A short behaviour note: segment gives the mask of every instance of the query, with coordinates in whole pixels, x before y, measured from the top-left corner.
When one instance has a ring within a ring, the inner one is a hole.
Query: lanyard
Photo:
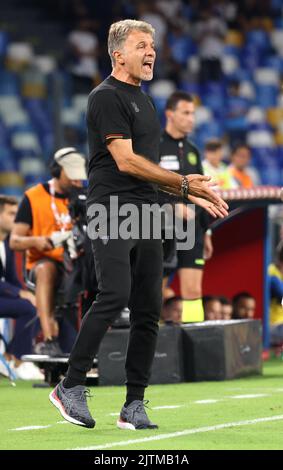
[[[62,213],[60,214],[57,207],[55,197],[55,189],[53,180],[48,181],[49,185],[49,186],[51,198],[51,207],[56,223],[59,228],[61,232],[66,232],[67,228],[71,221],[70,215],[68,214]]]

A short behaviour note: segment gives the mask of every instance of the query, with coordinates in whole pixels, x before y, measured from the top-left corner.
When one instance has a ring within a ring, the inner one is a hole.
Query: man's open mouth
[[[143,67],[146,68],[147,71],[152,71],[153,67],[153,62],[151,62],[147,61],[143,63]]]

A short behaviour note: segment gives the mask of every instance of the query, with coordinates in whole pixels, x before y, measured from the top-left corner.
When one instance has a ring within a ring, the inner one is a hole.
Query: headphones
[[[55,152],[54,157],[53,159],[49,165],[50,172],[52,177],[56,178],[60,178],[62,167],[58,162],[64,158],[68,155],[74,153],[78,153],[76,149],[72,147],[67,147],[69,148],[63,148]]]

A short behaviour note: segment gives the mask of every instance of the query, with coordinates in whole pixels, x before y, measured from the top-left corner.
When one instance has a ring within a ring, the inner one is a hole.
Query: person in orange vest
[[[72,227],[71,219],[68,208],[68,197],[72,188],[82,186],[82,180],[87,179],[86,168],[86,161],[83,155],[79,154],[75,148],[62,148],[55,153],[54,160],[51,165],[51,173],[52,177],[48,182],[35,185],[26,191],[19,207],[10,241],[10,246],[13,250],[26,251],[26,271],[29,280],[35,283],[36,304],[44,339],[37,351],[38,353],[54,356],[62,353],[58,341],[58,324],[54,316],[54,295],[63,273],[63,246],[58,240],[67,236]]]
[[[256,171],[249,166],[251,158],[251,151],[247,144],[239,144],[234,147],[231,153],[231,163],[228,169],[231,175],[238,185],[239,187],[246,188],[251,188],[258,184],[259,184],[259,178]]]

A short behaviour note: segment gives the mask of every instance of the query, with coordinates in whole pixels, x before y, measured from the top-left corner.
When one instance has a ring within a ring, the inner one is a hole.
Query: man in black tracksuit
[[[203,174],[201,159],[199,151],[188,138],[187,134],[192,132],[194,123],[194,115],[195,109],[192,96],[187,93],[182,91],[176,91],[168,99],[166,105],[166,126],[161,136],[159,154],[160,152],[160,166],[165,169],[174,171],[182,175],[198,173]],[[204,316],[201,298],[202,298],[202,285],[203,271],[205,260],[211,257],[213,249],[211,239],[211,234],[208,229],[209,221],[209,215],[202,209],[196,206],[195,211],[195,244],[193,248],[189,250],[177,250],[177,266],[180,283],[180,291],[183,302],[182,322],[204,321]],[[193,213],[181,198],[174,197],[174,196],[166,198],[165,193],[160,193],[160,200],[164,202],[170,202],[175,204],[176,215],[184,219],[184,224],[186,224],[186,219],[193,217]],[[165,284],[167,276],[165,271]]]
[[[121,211],[109,212],[112,197],[118,198],[118,209],[125,209],[125,202],[139,212],[146,205],[153,205],[158,199],[157,188],[161,188],[199,204],[216,217],[224,217],[227,213],[227,205],[208,185],[210,178],[202,175],[183,176],[163,169],[158,165],[159,153],[160,125],[152,101],[141,89],[141,80],[152,80],[155,57],[154,42],[154,30],[150,24],[133,20],[123,20],[111,25],[108,38],[108,49],[113,67],[112,74],[89,94],[87,117],[89,151],[88,232],[91,237],[99,292],[96,299],[83,319],[80,331],[70,356],[67,378],[60,382],[48,397],[70,423],[93,428],[95,423],[88,409],[85,388],[86,374],[90,369],[104,334],[126,305],[131,310],[129,339],[126,362],[127,397],[116,425],[122,429],[145,429],[158,427],[148,419],[143,402],[145,389],[148,385],[158,332],[158,323],[161,307],[162,261],[162,239],[151,237],[128,238],[118,232],[115,236],[105,233],[94,223],[95,215],[98,206],[106,211],[108,225],[115,227],[118,218],[118,229],[124,228]]]

